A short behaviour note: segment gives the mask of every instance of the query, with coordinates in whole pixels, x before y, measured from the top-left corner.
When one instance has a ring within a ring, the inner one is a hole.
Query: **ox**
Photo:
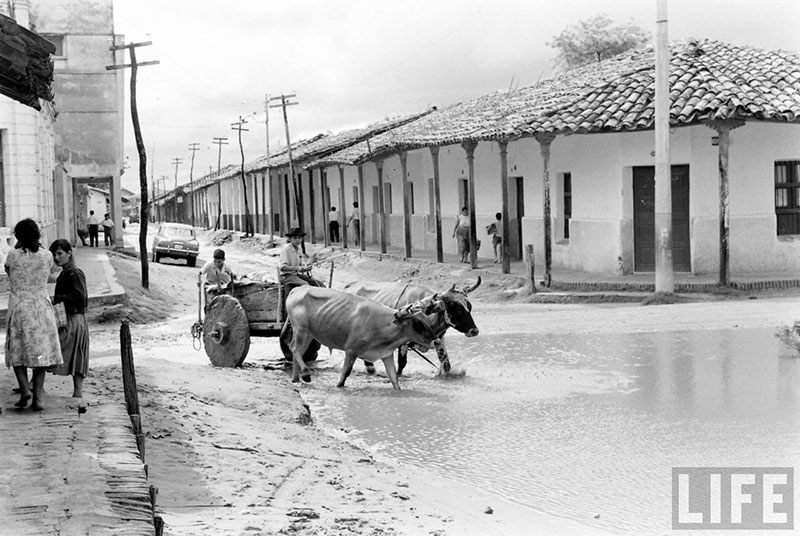
[[[471,304],[466,297],[482,283],[479,275],[476,284],[457,289],[455,284],[446,292],[433,295],[437,305],[432,313],[428,315],[428,322],[436,337],[434,344],[441,367],[440,372],[448,373],[450,369],[449,356],[442,336],[450,326],[469,337],[477,336],[479,332],[471,315]],[[422,285],[398,282],[390,283],[372,283],[354,282],[345,286],[346,291],[368,298],[393,308],[403,307],[433,294],[435,291]],[[398,359],[397,374],[401,374],[407,363],[407,347],[403,346],[398,349]],[[367,369],[369,373],[375,372],[368,362]]]
[[[303,359],[304,352],[314,340],[332,349],[339,349],[346,352],[338,387],[344,387],[345,381],[351,372],[356,358],[371,362],[381,358],[394,389],[400,389],[392,356],[394,349],[403,344],[413,343],[427,350],[431,345],[435,336],[427,323],[426,314],[436,306],[431,298],[397,310],[363,297],[333,289],[307,286],[302,286],[291,291],[286,301],[288,320],[283,330],[290,324],[293,333],[290,345],[293,356],[293,368],[292,381],[297,382],[301,377],[305,382],[310,382],[310,373]]]

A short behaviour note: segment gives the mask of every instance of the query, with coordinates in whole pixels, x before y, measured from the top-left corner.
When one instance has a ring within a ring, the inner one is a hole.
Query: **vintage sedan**
[[[153,241],[152,252],[153,262],[157,263],[163,258],[185,259],[189,267],[195,267],[199,249],[199,244],[196,238],[195,230],[192,226],[178,223],[162,223],[159,227],[158,231]]]

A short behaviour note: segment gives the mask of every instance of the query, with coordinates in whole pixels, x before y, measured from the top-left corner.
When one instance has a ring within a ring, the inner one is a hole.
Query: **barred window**
[[[775,161],[775,207],[777,223],[777,235],[795,235],[800,234],[800,159],[790,161]]]

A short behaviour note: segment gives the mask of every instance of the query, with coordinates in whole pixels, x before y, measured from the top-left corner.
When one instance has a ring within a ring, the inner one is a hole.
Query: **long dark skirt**
[[[63,361],[63,365],[58,366],[55,373],[62,376],[73,375],[71,376],[79,375],[85,377],[88,375],[89,363],[89,332],[85,314],[67,314],[67,325],[65,329],[60,329],[59,334]]]

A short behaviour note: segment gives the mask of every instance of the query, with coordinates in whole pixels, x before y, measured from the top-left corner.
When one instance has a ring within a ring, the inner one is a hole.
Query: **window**
[[[460,214],[462,207],[469,207],[469,198],[468,179],[458,179],[458,197],[459,203],[456,212]]]
[[[795,235],[800,234],[800,160],[792,161],[779,161],[775,163],[775,207],[777,223],[777,235]]]
[[[408,182],[408,186],[409,204],[410,214],[415,214],[414,191],[414,185],[412,182]]]
[[[56,48],[55,53],[52,55],[57,58],[62,58],[66,56],[64,46],[64,35],[54,34],[43,34],[42,37],[53,44]]]
[[[572,198],[571,177],[571,173],[563,173],[563,205],[564,227],[564,239],[569,239],[570,235],[569,232],[569,228],[572,211]]]

